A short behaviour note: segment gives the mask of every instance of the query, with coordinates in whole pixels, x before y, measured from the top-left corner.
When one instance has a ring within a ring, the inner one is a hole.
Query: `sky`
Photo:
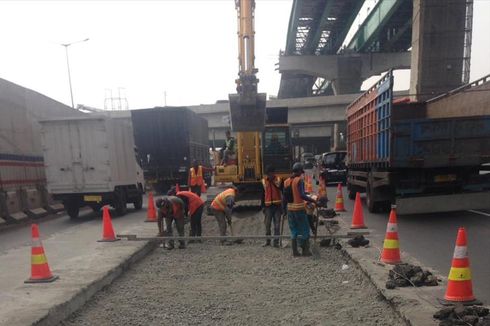
[[[82,104],[98,108],[111,107],[110,96],[117,97],[120,91],[131,109],[168,105],[191,105],[215,103],[218,99],[227,99],[227,94],[235,92],[235,82],[238,70],[237,29],[236,13],[233,0],[185,0],[119,1],[115,0],[53,1],[0,0],[0,77],[39,92],[71,106],[65,51],[60,44],[74,42],[90,38],[85,42],[73,44],[68,48],[75,105]],[[256,0],[256,65],[259,69],[259,91],[276,96],[281,75],[276,71],[279,51],[285,47],[292,0]],[[471,80],[490,73],[490,19],[490,0],[475,0]],[[408,83],[397,88],[408,88]]]

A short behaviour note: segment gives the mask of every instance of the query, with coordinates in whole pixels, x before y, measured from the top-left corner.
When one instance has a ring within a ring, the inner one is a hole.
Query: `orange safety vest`
[[[194,168],[191,168],[190,170],[191,176],[190,181],[190,185],[193,186],[200,186],[204,184],[203,175],[202,166],[200,166],[198,167],[197,176]]]
[[[281,200],[281,193],[279,188],[280,186],[281,180],[279,177],[275,177],[273,181],[268,180],[265,176],[262,180],[262,183],[264,188],[265,196],[265,200],[264,202],[265,206],[278,205],[280,205],[282,201]]]
[[[226,203],[226,198],[230,196],[235,197],[235,190],[230,188],[224,191],[217,195],[215,199],[212,201],[211,206],[212,208],[217,210],[220,211],[225,211]]]
[[[176,193],[177,198],[178,197],[182,196],[187,198],[188,202],[188,207],[190,217],[191,216],[202,206],[204,205],[204,202],[200,197],[193,193],[189,191],[181,191]]]
[[[304,211],[305,209],[305,205],[303,200],[300,195],[298,188],[298,183],[303,179],[300,177],[296,177],[292,178],[288,178],[284,183],[284,188],[291,187],[292,187],[293,198],[293,202],[292,203],[288,203],[287,206],[288,211]]]

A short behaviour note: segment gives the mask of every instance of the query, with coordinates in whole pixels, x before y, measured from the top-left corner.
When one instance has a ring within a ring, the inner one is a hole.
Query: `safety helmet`
[[[295,163],[294,163],[292,167],[292,171],[295,173],[303,173],[304,171],[303,166],[304,165],[298,162],[297,162]]]

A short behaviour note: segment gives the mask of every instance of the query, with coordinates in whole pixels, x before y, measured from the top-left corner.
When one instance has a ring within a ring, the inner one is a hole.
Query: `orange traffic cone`
[[[145,222],[157,222],[156,210],[155,207],[154,201],[153,194],[151,191],[149,194],[148,202],[147,215],[147,220],[146,218]]]
[[[103,207],[103,228],[102,239],[97,241],[100,242],[112,242],[121,240],[115,237],[115,233],[112,225],[111,218],[108,206],[107,205]]]
[[[206,193],[207,191],[206,184],[204,181],[201,185],[201,193]]]
[[[57,276],[53,276],[50,270],[39,235],[39,229],[37,224],[32,224],[32,237],[31,260],[31,277],[24,283],[45,283],[52,282],[60,277]]]
[[[341,184],[339,182],[337,189],[336,199],[335,204],[335,211],[338,212],[345,212],[346,210],[344,206],[344,204],[343,193]]]
[[[176,185],[176,192],[180,192],[180,186],[177,182]]]
[[[467,239],[465,229],[461,226],[458,231],[451,267],[448,278],[448,283],[444,299],[451,302],[471,302],[476,300],[473,294],[472,285],[472,279],[467,250]]]
[[[351,229],[359,229],[366,228],[366,226],[364,223],[363,211],[360,197],[360,193],[357,193],[356,196],[353,215]]]
[[[385,238],[383,246],[383,250],[381,256],[381,261],[388,264],[396,264],[401,263],[399,244],[397,224],[396,206],[392,206],[387,227]]]

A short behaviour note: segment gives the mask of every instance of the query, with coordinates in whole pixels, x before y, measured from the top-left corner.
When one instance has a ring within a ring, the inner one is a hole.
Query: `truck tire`
[[[357,193],[352,190],[352,186],[348,183],[347,182],[348,198],[351,200],[355,200],[356,194]]]
[[[138,210],[142,209],[143,203],[143,198],[142,194],[139,194],[137,198],[133,203],[135,209]]]
[[[126,203],[126,197],[123,191],[119,190],[116,190],[115,193],[113,206],[115,209],[117,217],[118,216],[123,216],[125,215],[127,210]]]
[[[78,203],[72,201],[70,202],[64,203],[64,206],[67,213],[71,219],[77,219],[79,216],[79,211],[80,207],[79,207]]]

